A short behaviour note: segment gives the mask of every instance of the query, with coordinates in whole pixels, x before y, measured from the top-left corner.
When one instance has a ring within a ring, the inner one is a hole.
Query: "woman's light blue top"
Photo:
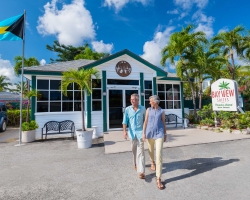
[[[162,113],[165,111],[160,108],[160,106],[156,111],[154,108],[150,107],[149,109],[148,107],[148,119],[147,123],[146,132],[145,134],[147,139],[151,138],[154,139],[162,138],[164,135],[164,125],[162,121]]]
[[[128,130],[129,137],[133,140],[135,137],[136,136],[138,140],[142,139],[143,124],[144,122],[146,110],[144,106],[139,105],[137,111],[134,110],[132,106],[130,106],[126,107],[123,118],[123,120],[122,124],[126,124],[128,127],[129,132]]]

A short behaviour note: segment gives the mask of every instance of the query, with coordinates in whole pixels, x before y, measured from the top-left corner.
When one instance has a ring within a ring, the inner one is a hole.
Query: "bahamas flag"
[[[24,14],[20,14],[22,15],[19,15],[12,17],[0,22],[0,41],[11,41],[22,40],[23,38],[24,20]]]

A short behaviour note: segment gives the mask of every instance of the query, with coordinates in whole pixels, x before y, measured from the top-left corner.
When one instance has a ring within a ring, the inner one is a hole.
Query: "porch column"
[[[107,98],[106,94],[107,96],[106,85],[106,71],[102,71],[102,96],[103,102],[102,100],[103,116],[103,131],[106,132],[107,130],[107,106],[106,102]]]
[[[31,114],[30,118],[31,120],[35,120],[35,114],[34,116],[36,105],[36,97],[32,96],[34,97],[31,97]],[[31,76],[31,86],[32,90],[36,90],[36,76]]]
[[[141,94],[144,93],[144,95],[140,95],[141,99],[140,98],[141,102],[141,105],[145,106],[144,105],[144,101],[145,103],[144,99],[145,99],[144,84],[144,74],[142,73],[140,73],[140,92]]]
[[[153,95],[157,95],[157,91],[156,82],[156,77],[153,77]]]
[[[87,128],[91,128],[91,123],[92,125],[91,120],[91,94],[87,95]]]
[[[184,105],[183,92],[183,82],[180,83],[180,87],[181,93],[180,92],[181,97],[180,95],[181,100],[182,114],[182,118],[184,118],[185,117],[184,112]]]

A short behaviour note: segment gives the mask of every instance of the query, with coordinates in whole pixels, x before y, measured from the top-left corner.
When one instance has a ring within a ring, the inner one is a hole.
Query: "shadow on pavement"
[[[77,142],[76,136],[74,139],[72,137],[68,137],[64,138],[60,137],[61,138],[53,138],[45,139],[41,140],[43,139],[38,139],[33,142],[34,143],[47,142],[45,143],[60,141],[70,141]],[[103,137],[98,137],[100,138],[92,139],[92,147],[103,147],[104,145],[104,141]]]
[[[223,158],[219,157],[215,157],[213,158],[198,158],[190,159],[182,161],[178,161],[169,163],[163,163],[163,166],[162,173],[167,173],[175,170],[182,169],[192,170],[191,172],[179,176],[173,177],[162,182],[165,186],[168,183],[176,181],[194,176],[214,169],[220,167],[222,167],[231,163],[240,161],[239,159],[235,159],[223,160]],[[155,173],[152,173],[146,176],[146,181],[150,183],[155,176]],[[146,165],[146,167],[150,167],[150,165]]]

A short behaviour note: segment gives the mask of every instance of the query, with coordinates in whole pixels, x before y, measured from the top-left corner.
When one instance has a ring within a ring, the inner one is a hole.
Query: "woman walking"
[[[159,107],[160,99],[157,95],[154,95],[149,97],[149,99],[151,107],[147,109],[143,129],[143,140],[147,139],[148,146],[148,150],[151,162],[151,170],[155,171],[156,169],[157,186],[160,190],[164,189],[164,187],[161,181],[162,169],[162,152],[163,142],[165,142],[167,138],[166,132],[165,117],[165,113],[163,109],[161,109],[160,105]],[[154,154],[154,144],[156,148],[156,165],[155,167]]]

